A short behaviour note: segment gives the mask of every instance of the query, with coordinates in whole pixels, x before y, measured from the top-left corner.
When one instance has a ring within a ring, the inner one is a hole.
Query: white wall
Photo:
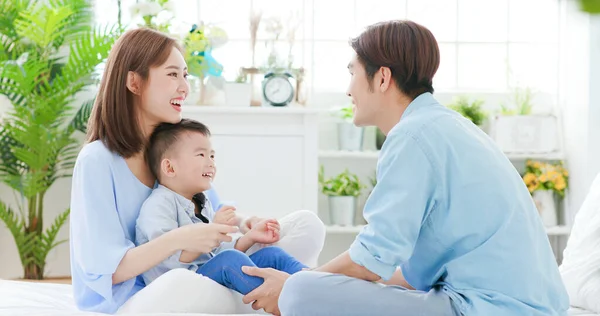
[[[567,6],[563,18],[564,25],[561,48],[562,52],[559,100],[564,118],[564,130],[568,164],[571,176],[570,183],[570,194],[568,205],[570,213],[567,219],[571,220],[579,209],[595,176],[600,170],[600,81],[600,16],[590,16],[580,11],[576,2],[566,1],[563,5]]]
[[[588,188],[596,174],[600,173],[600,15],[590,18],[590,39],[589,54],[590,58],[589,69],[589,82],[588,86],[589,92],[589,109],[587,122],[589,127],[587,144],[589,149],[588,174],[586,181]]]

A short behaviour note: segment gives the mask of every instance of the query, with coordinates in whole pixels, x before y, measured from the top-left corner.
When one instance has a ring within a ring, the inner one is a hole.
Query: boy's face
[[[187,194],[194,194],[202,192],[211,188],[211,183],[216,171],[214,156],[214,152],[209,138],[202,134],[197,132],[186,132],[180,137],[179,142],[174,149],[173,154],[170,160],[172,165],[173,171],[172,178],[179,188],[186,191]]]

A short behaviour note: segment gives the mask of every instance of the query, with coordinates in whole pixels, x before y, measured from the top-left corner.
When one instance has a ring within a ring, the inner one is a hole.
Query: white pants
[[[185,269],[175,269],[162,275],[127,301],[116,314],[131,313],[195,313],[218,314],[251,314],[256,313],[250,306],[243,304],[241,295],[219,284],[208,278]],[[315,213],[303,210],[292,213],[278,220],[281,226],[281,240],[276,244],[305,265],[315,267],[325,239],[325,226]],[[255,245],[247,252],[250,254],[265,246],[263,245]]]

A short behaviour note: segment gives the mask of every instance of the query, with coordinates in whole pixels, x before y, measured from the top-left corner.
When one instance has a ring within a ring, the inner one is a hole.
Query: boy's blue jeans
[[[247,294],[262,284],[264,280],[261,278],[247,275],[240,270],[244,266],[253,266],[261,268],[271,268],[293,274],[307,267],[288,254],[280,248],[274,246],[270,246],[261,249],[249,256],[244,253],[234,249],[221,252],[197,269],[197,273],[201,274],[219,283],[244,295]]]

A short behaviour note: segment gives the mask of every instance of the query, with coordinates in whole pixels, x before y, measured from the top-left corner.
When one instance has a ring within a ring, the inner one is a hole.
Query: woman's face
[[[153,126],[157,124],[165,122],[172,123],[178,123],[181,119],[181,108],[189,91],[189,84],[187,78],[187,65],[181,53],[177,48],[173,47],[170,54],[165,63],[157,67],[150,68],[148,78],[141,95],[140,112],[145,123]]]

